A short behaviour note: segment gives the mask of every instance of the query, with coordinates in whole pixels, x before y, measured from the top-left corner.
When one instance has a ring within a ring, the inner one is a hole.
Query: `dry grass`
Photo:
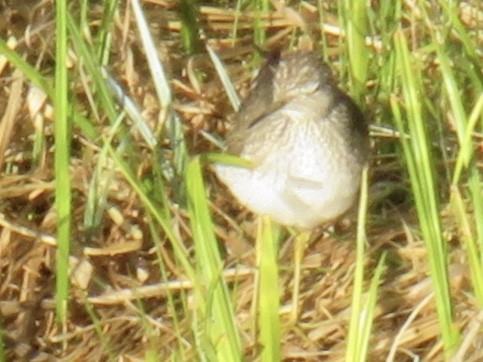
[[[158,360],[196,360],[189,302],[191,285],[181,273],[165,236],[153,224],[138,197],[121,175],[109,162],[104,165],[100,184],[106,191],[106,207],[98,226],[93,230],[85,230],[83,219],[92,176],[100,161],[100,145],[73,127],[73,153],[70,164],[74,193],[69,320],[64,330],[55,322],[55,232],[52,104],[16,70],[0,59],[0,230],[0,322],[7,361],[93,361],[112,360],[135,361],[147,359],[146,351],[154,351]],[[375,152],[372,161],[372,203],[369,211],[367,267],[370,271],[384,250],[388,253],[387,267],[379,293],[369,360],[383,361],[394,352],[394,361],[438,361],[444,359],[431,282],[428,275],[427,252],[421,239],[402,164],[393,150],[398,139],[374,138],[374,148],[386,151]],[[302,307],[299,324],[284,327],[282,352],[285,360],[343,360],[349,322],[355,252],[355,228],[350,224],[337,226],[333,232],[319,230],[312,237],[304,257],[301,290]],[[192,57],[184,56],[179,37],[180,23],[174,8],[175,1],[152,1],[145,8],[154,36],[159,38],[159,54],[170,75],[176,110],[182,120],[190,155],[216,149],[202,133],[221,135],[226,130],[225,114],[230,112],[229,103],[206,53]],[[217,235],[225,250],[225,274],[238,295],[234,305],[247,361],[256,360],[259,351],[253,326],[252,305],[255,260],[253,216],[241,208],[206,169]],[[54,47],[53,7],[49,1],[33,0],[26,2],[0,2],[1,37],[15,39],[14,49],[46,76],[53,76]],[[159,132],[158,105],[130,11],[121,6],[115,20],[110,71],[140,106],[151,127]],[[472,294],[466,256],[461,247],[454,219],[441,210],[446,239],[450,246],[450,273],[457,326],[461,331],[466,361],[483,359],[482,314]],[[241,94],[245,94],[250,76],[246,62],[251,58],[253,13],[239,17],[237,40],[230,39],[235,13],[224,6],[201,7],[200,15],[207,42],[220,54]],[[296,11],[280,9],[265,19],[268,46],[287,47],[302,27],[316,39],[321,39],[318,9],[304,2]],[[71,86],[78,101],[76,111],[90,118],[100,134],[108,134],[110,126],[101,112],[95,113],[88,77],[79,72],[78,59],[73,55]],[[285,235],[280,254],[282,293],[282,320],[288,319],[293,278],[292,255],[292,237]],[[190,253],[192,236],[183,200],[175,185],[171,183],[169,196],[173,227]],[[138,179],[149,180],[152,176],[153,156],[137,133],[131,135],[141,145],[132,159]],[[339,71],[338,54],[339,32],[335,16],[325,18],[324,35],[327,41],[327,58],[333,61],[333,71]],[[368,113],[377,118],[385,106],[369,96]],[[467,27],[475,26],[471,13],[463,6],[461,16]],[[93,5],[90,13],[93,28],[102,10]],[[169,159],[173,154],[166,139],[160,150]],[[179,307],[179,315],[173,316],[167,300]],[[369,41],[372,51],[377,52],[380,44]],[[184,350],[183,356],[173,354],[175,350]]]

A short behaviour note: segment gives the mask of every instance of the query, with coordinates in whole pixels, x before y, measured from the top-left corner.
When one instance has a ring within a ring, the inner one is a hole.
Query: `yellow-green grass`
[[[483,78],[481,72],[482,13],[476,1],[395,2],[320,1],[292,2],[285,6],[265,1],[213,1],[203,6],[195,1],[144,2],[142,7],[135,1],[104,1],[102,6],[83,1],[78,4],[33,1],[6,5],[0,11],[6,25],[0,28],[0,277],[0,361],[38,359],[85,360],[212,361],[341,360],[396,361],[475,360],[483,359],[480,309],[483,303],[483,201],[482,186]],[[355,99],[373,125],[387,125],[398,131],[372,137],[373,148],[359,203],[345,221],[307,235],[277,227],[265,219],[257,226],[257,218],[238,205],[209,169],[213,161],[251,166],[243,160],[222,155],[220,144],[233,113],[263,59],[254,45],[263,49],[289,49],[312,46],[331,67],[342,87]]]

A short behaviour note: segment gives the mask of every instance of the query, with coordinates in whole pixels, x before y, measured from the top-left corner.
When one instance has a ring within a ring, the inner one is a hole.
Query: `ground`
[[[206,152],[221,152],[219,145],[229,125],[232,106],[204,45],[208,45],[219,55],[240,97],[246,96],[254,72],[263,61],[253,44],[268,50],[310,46],[319,51],[348,93],[358,93],[350,81],[349,60],[338,5],[325,5],[314,1],[282,3],[274,0],[264,13],[262,1],[240,5],[243,13],[236,13],[236,2],[214,1],[199,7],[189,2],[145,1],[143,8],[173,95],[170,117],[159,103],[131,7],[123,1],[110,13],[96,1],[87,10],[74,6],[70,9],[81,38],[69,40],[69,118],[71,136],[68,173],[72,189],[69,269],[68,310],[65,321],[56,320],[58,224],[55,161],[56,151],[52,88],[56,55],[54,5],[48,0],[0,1],[0,39],[21,58],[18,64],[0,54],[0,335],[3,344],[0,360],[8,361],[200,360],[209,355],[204,321],[199,321],[196,279],[190,279],[184,260],[196,271],[202,271],[194,241],[198,226],[190,208],[193,198],[186,186],[186,162]],[[411,59],[425,91],[424,109],[431,139],[441,238],[447,250],[453,324],[459,332],[459,344],[451,352],[454,361],[477,361],[483,359],[481,332],[481,306],[470,266],[467,240],[478,238],[478,198],[470,195],[467,178],[450,186],[459,152],[458,123],[444,89],[442,63],[431,40],[438,29],[445,29],[445,51],[451,52],[457,95],[465,94],[462,111],[477,118],[469,141],[477,175],[482,169],[481,69],[472,68],[475,58],[481,62],[482,11],[477,2],[460,1],[454,11],[438,4],[426,5],[410,2],[386,7],[375,0],[368,9],[368,75],[359,102],[370,123],[392,127],[387,132],[373,131],[369,178],[369,205],[366,213],[365,292],[382,254],[386,255],[375,307],[368,354],[369,361],[439,361],[445,359],[428,250],[400,142],[402,136],[395,133],[393,101],[403,99],[393,73],[395,28],[410,40]],[[284,361],[344,361],[350,322],[356,256],[357,218],[356,208],[336,224],[314,230],[306,246],[302,262],[298,321],[290,321],[294,280],[293,248],[296,232],[282,229],[278,256],[280,289],[281,353]],[[226,282],[245,361],[260,360],[256,312],[257,252],[255,245],[257,218],[237,203],[203,160],[204,185],[197,197],[206,192]],[[106,101],[79,43],[83,42],[99,70],[101,62],[139,107],[158,144],[152,148],[130,118],[122,118],[120,102]],[[464,220],[455,213],[454,190],[461,189]],[[22,59],[32,67],[33,73],[18,66]]]

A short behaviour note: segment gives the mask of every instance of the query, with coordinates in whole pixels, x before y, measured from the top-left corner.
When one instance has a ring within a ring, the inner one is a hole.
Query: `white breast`
[[[255,168],[245,168],[215,164],[215,170],[220,179],[225,183],[240,202],[256,213],[269,216],[279,223],[286,225],[307,229],[335,219],[350,208],[357,196],[360,179],[359,175],[361,168],[355,159],[347,156],[346,144],[330,126],[322,127],[313,122],[306,127],[298,127],[295,122],[301,122],[300,114],[284,112],[292,120],[290,142],[284,137],[272,141],[270,151],[262,157],[257,157],[257,151],[249,148],[243,152],[241,156],[255,162]],[[342,153],[345,157],[336,157]],[[326,132],[322,138],[321,132]],[[265,153],[267,148],[263,147]]]

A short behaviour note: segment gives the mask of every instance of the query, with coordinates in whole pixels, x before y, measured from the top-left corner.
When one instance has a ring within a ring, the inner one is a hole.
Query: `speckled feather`
[[[349,209],[357,197],[362,167],[365,162],[369,148],[367,126],[360,111],[350,98],[338,89],[327,66],[311,52],[297,52],[270,59],[260,72],[249,95],[234,118],[233,126],[227,137],[228,151],[253,161],[254,167],[250,169],[216,164],[215,169],[219,177],[242,203],[255,212],[268,215],[280,223],[306,229],[334,220]]]

